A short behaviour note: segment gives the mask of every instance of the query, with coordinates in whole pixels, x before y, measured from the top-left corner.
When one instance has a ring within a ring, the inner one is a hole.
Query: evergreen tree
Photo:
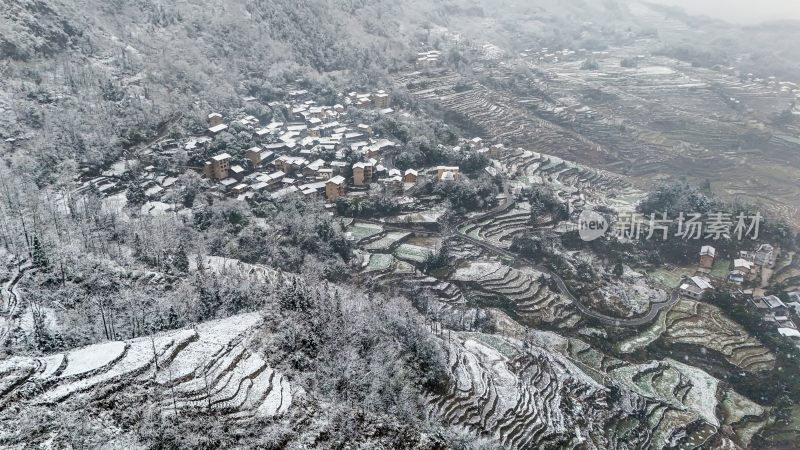
[[[175,329],[179,327],[181,322],[180,318],[174,308],[174,306],[170,306],[167,316],[166,324],[169,329]]]
[[[126,198],[129,204],[133,206],[138,206],[143,204],[147,202],[147,195],[142,187],[139,182],[133,180],[128,186],[126,194]]]
[[[618,261],[615,265],[613,269],[613,274],[618,277],[621,277],[624,273],[624,269],[623,265],[621,261]]]
[[[43,247],[37,236],[34,236],[33,243],[33,250],[32,254],[33,264],[35,268],[40,269],[46,269],[50,266],[48,261]]]
[[[198,295],[199,303],[198,320],[203,321],[214,318],[218,310],[220,309],[222,302],[218,292],[216,280],[214,283],[214,289],[209,289],[199,276],[195,278],[195,282],[198,287]]]
[[[133,252],[134,256],[138,258],[142,255],[142,249],[141,240],[137,232],[134,236],[133,248]]]
[[[184,247],[181,243],[178,247],[172,258],[172,264],[175,270],[181,273],[186,273],[189,268],[189,261],[188,256],[185,251]]]

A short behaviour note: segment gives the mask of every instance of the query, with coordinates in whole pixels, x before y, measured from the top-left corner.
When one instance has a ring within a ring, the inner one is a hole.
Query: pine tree
[[[133,253],[136,258],[140,257],[142,253],[142,249],[141,240],[137,232],[134,236],[133,249]]]
[[[618,261],[614,267],[613,270],[613,274],[618,277],[622,277],[624,273],[624,267],[621,261]]]
[[[189,260],[184,248],[182,244],[180,244],[173,256],[172,260],[172,264],[175,269],[176,270],[181,273],[186,273],[189,268]]]
[[[177,329],[180,325],[180,318],[172,305],[168,311],[167,318],[166,322],[168,329]]]
[[[127,189],[126,196],[128,203],[133,206],[138,206],[143,204],[147,202],[147,195],[144,190],[138,182],[135,181],[130,183]]]
[[[33,243],[33,253],[32,251],[33,264],[35,268],[43,270],[48,268],[49,264],[43,247],[37,236],[34,236]]]

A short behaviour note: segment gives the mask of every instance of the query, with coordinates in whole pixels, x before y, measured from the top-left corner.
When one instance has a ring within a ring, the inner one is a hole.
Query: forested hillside
[[[314,0],[305,2],[252,0],[221,2],[202,0],[171,2],[157,0],[115,1],[84,0],[68,1],[15,0],[0,12],[0,54],[14,64],[4,65],[0,91],[0,138],[11,139],[4,152],[20,170],[33,174],[41,185],[62,177],[57,174],[67,162],[95,169],[117,158],[122,152],[152,137],[165,122],[178,117],[198,118],[205,109],[222,109],[238,104],[242,96],[255,95],[265,102],[282,97],[291,85],[312,89],[327,96],[346,88],[369,88],[397,68],[409,66],[419,48],[438,48],[442,42],[442,27],[479,42],[485,37],[511,49],[538,42],[545,45],[597,47],[622,35],[624,21],[615,17],[622,9],[614,2],[538,2],[530,4],[504,0],[465,0],[394,2],[386,0]],[[603,17],[610,23],[601,30],[584,29],[583,23]]]

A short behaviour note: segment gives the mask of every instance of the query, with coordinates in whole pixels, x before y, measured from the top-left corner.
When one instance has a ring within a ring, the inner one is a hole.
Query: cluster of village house
[[[789,293],[790,300],[788,305],[775,295],[748,298],[748,304],[761,313],[762,318],[767,322],[775,324],[779,333],[787,338],[800,342],[800,331],[788,314],[790,308],[800,315],[800,292]],[[766,269],[770,269],[774,266],[776,259],[776,252],[773,246],[766,244],[762,244],[754,251],[741,251],[731,264],[729,273],[726,278],[727,282],[737,286],[741,285],[746,281],[754,281]],[[696,275],[683,280],[679,288],[680,294],[693,299],[700,300],[713,290],[712,281],[708,276]],[[699,259],[700,270],[704,273],[709,273],[714,265],[717,250],[713,247],[706,245],[701,248]]]
[[[247,150],[241,163],[234,163],[234,157],[228,153],[215,155],[204,163],[203,175],[218,184],[221,193],[240,199],[250,198],[259,193],[268,193],[271,198],[278,198],[297,191],[305,196],[322,195],[329,203],[346,194],[349,188],[357,192],[364,192],[374,181],[382,184],[386,192],[401,194],[417,183],[419,172],[413,169],[402,171],[384,166],[382,153],[397,144],[389,140],[375,137],[371,125],[351,123],[347,114],[348,108],[373,108],[384,114],[392,114],[390,95],[384,91],[368,94],[351,93],[343,96],[341,104],[321,107],[311,100],[303,101],[306,91],[295,91],[290,94],[294,101],[286,106],[292,116],[290,122],[272,122],[262,126],[257,118],[250,115],[236,120],[252,131],[255,146]],[[199,142],[207,141],[229,128],[221,114],[213,113],[208,116],[208,136],[193,139],[186,147],[190,151]],[[459,179],[461,173],[459,166],[439,166],[430,170],[430,175],[442,181]],[[474,138],[463,143],[488,153],[499,150],[495,146],[484,148],[481,138]],[[348,147],[363,160],[351,165],[342,159]],[[328,161],[319,158],[321,154],[336,154],[336,159]]]
[[[425,69],[438,67],[442,64],[441,53],[440,51],[432,50],[418,53],[418,57],[415,64],[417,69]]]

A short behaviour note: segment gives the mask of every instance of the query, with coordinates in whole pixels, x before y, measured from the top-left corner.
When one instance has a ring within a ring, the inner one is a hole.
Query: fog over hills
[[[681,7],[690,14],[698,14],[716,18],[739,24],[750,25],[768,21],[781,20],[800,20],[800,3],[792,0],[762,0],[758,1],[748,0],[654,0],[652,2]]]

